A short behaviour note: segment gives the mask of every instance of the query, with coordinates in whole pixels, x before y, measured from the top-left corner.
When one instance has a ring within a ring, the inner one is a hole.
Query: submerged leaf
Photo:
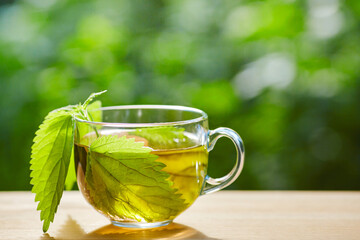
[[[151,149],[143,146],[143,142],[136,142],[131,138],[112,136],[103,136],[94,141],[91,145],[89,150],[86,174],[86,179],[89,185],[90,194],[96,207],[100,210],[111,214],[111,215],[125,219],[135,219],[139,221],[155,222],[173,218],[187,206],[181,198],[181,195],[176,193],[176,189],[172,188],[172,183],[168,180],[169,174],[161,170],[167,165],[156,161],[157,156],[150,153]]]
[[[136,135],[145,138],[149,142],[149,146],[156,149],[160,149],[165,148],[167,149],[176,148],[180,146],[183,148],[186,147],[185,144],[190,144],[189,138],[184,134],[184,128],[179,128],[171,126],[162,126],[164,127],[159,127],[141,128],[137,129],[134,133]]]

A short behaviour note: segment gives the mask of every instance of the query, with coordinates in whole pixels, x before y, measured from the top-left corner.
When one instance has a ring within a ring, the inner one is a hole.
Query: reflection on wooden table
[[[146,239],[216,239],[214,238],[210,238],[195,229],[185,225],[176,223],[172,223],[167,226],[157,228],[143,229],[123,228],[115,226],[111,224],[101,227],[87,234],[82,228],[78,222],[77,222],[69,215],[67,220],[65,222],[60,228],[58,232],[55,236],[52,236],[47,233],[42,236],[40,240],[56,240],[85,239],[135,239],[139,240]]]

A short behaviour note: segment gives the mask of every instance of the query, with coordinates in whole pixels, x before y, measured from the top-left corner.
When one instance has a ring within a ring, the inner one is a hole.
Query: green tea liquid
[[[174,218],[194,202],[199,195],[205,179],[208,160],[208,153],[205,146],[197,146],[189,148],[163,150],[153,150],[151,153],[158,156],[157,161],[167,165],[161,170],[169,174],[169,178],[167,180],[171,182],[171,188],[175,189],[176,194],[180,194],[180,198],[184,200],[184,207],[171,212],[170,220]],[[131,212],[133,208],[129,207],[125,207],[122,201],[117,201],[116,197],[112,196],[112,202],[105,197],[108,186],[106,181],[102,182],[102,190],[98,189],[92,189],[87,180],[87,176],[97,174],[95,168],[87,166],[90,162],[88,158],[88,147],[80,144],[75,144],[75,162],[77,170],[77,176],[78,186],[89,203],[97,210],[112,220],[124,222],[157,222],[169,220],[169,215],[160,213],[155,209],[150,209],[146,202],[139,206],[139,202],[137,202],[137,211]],[[146,212],[146,219],[139,216],[139,211]],[[132,199],[129,199],[125,206],[132,206]],[[123,214],[126,210],[127,214]],[[94,171],[89,173],[88,171]]]

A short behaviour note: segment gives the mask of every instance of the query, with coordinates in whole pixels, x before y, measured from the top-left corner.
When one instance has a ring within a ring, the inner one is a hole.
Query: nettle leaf
[[[84,119],[90,120],[86,109],[87,106],[93,98],[104,92],[91,94],[83,105],[71,105],[53,111],[48,114],[36,133],[32,147],[31,162],[30,160],[31,179],[30,183],[33,185],[32,192],[36,194],[35,201],[39,203],[37,209],[41,211],[39,219],[44,220],[43,225],[43,231],[46,232],[50,224],[53,220],[62,196],[66,179],[68,173],[69,165],[73,160],[74,130],[74,117],[75,115]],[[74,175],[69,175],[68,184],[74,181]]]
[[[180,194],[176,194],[176,189],[172,188],[172,182],[168,180],[169,174],[161,170],[167,165],[156,161],[158,157],[150,153],[151,149],[143,146],[143,142],[137,142],[132,138],[112,136],[103,136],[94,141],[91,145],[89,150],[87,167],[86,172],[86,179],[89,185],[90,194],[96,207],[105,212],[118,217],[157,222],[166,219],[171,219],[187,207]]]
[[[36,134],[32,148],[31,162],[31,184],[33,185],[32,192],[36,194],[35,201],[40,201],[36,210],[41,210],[40,219],[44,220],[43,227],[45,233],[48,229],[50,224],[53,220],[63,193],[64,186],[72,151],[74,138],[74,122],[72,116],[72,112],[67,110],[52,111],[47,115]]]
[[[184,128],[179,128],[171,126],[164,126],[162,127],[140,128],[135,130],[134,134],[141,137],[145,138],[149,143],[149,147],[150,146],[156,149],[160,149],[164,147],[164,145],[167,149],[174,148],[175,148],[179,146],[186,147],[183,145],[190,142],[188,137],[184,134]]]
[[[88,105],[86,109],[87,109],[88,114],[91,121],[96,122],[101,122],[102,120],[102,112],[100,108],[102,107],[102,102],[99,100],[97,100]]]
[[[72,148],[71,152],[71,156],[69,164],[68,173],[66,177],[65,184],[65,189],[68,190],[72,190],[73,187],[76,181],[75,160],[74,162],[74,152]]]

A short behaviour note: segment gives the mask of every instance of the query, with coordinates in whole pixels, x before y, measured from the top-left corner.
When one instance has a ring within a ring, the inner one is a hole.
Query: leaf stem
[[[83,104],[83,106],[82,104],[83,109],[87,109],[86,108],[91,101],[96,97],[108,91],[106,90],[96,93],[92,93],[88,98]]]
[[[92,115],[89,115],[86,109],[87,108],[83,108],[84,105],[82,105],[80,110],[81,112],[81,113],[85,119],[89,121],[93,121],[92,117],[90,116]],[[97,130],[95,126],[92,126],[92,128],[93,128],[95,132],[97,137],[100,137],[100,135]]]

